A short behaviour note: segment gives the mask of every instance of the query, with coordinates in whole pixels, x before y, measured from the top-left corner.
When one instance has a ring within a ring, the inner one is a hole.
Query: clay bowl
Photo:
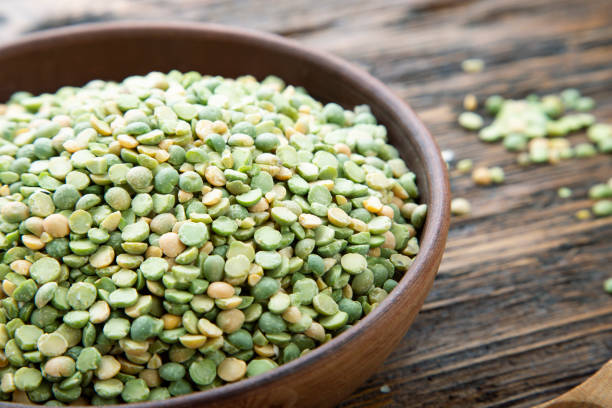
[[[166,72],[175,69],[234,77],[245,74],[251,74],[261,79],[270,74],[278,75],[290,84],[303,86],[316,98],[323,101],[333,101],[349,106],[368,103],[379,121],[387,127],[391,141],[399,150],[409,166],[417,175],[422,198],[430,208],[421,238],[421,251],[397,287],[377,309],[351,329],[305,356],[265,374],[215,389],[183,396],[160,402],[131,404],[134,408],[233,407],[326,407],[338,404],[368,378],[376,370],[405,334],[422,305],[431,287],[442,256],[449,224],[449,184],[445,166],[433,138],[411,109],[380,82],[363,71],[333,56],[303,47],[295,43],[273,35],[214,25],[178,23],[113,23],[77,26],[37,33],[0,48],[0,100],[5,101],[14,91],[25,90],[35,93],[54,91],[64,85],[81,85],[93,79],[118,80],[133,74],[143,74],[155,70]]]

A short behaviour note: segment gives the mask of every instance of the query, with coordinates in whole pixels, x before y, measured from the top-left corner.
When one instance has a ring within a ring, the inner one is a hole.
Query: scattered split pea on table
[[[420,203],[416,180],[366,105],[347,110],[335,103],[321,104],[301,89],[272,76],[260,82],[249,76],[231,79],[175,71],[130,77],[119,83],[94,80],[81,88],[63,87],[54,94],[15,93],[0,109],[0,347],[0,399],[51,405],[74,403],[96,405],[164,399],[253,377],[295,359],[345,331],[378,306],[394,288],[419,251],[418,235],[426,219],[427,205]]]

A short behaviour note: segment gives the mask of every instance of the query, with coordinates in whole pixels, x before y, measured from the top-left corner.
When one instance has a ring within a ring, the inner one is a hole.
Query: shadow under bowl
[[[336,405],[372,375],[405,334],[420,309],[431,286],[441,260],[449,225],[449,187],[446,169],[433,138],[411,109],[378,80],[336,57],[306,48],[274,35],[215,25],[184,23],[137,23],[127,22],[76,26],[36,33],[0,48],[0,101],[6,101],[13,92],[23,90],[34,93],[53,92],[63,85],[80,86],[93,79],[120,80],[130,75],[175,69],[229,77],[251,74],[260,79],[271,74],[281,77],[289,84],[303,86],[317,100],[337,102],[347,107],[368,103],[378,121],[387,127],[390,142],[397,148],[411,170],[416,173],[422,201],[428,204],[428,216],[420,238],[420,253],[399,284],[379,307],[348,331],[304,356],[265,374],[214,389],[161,401],[131,404],[133,408],[183,408],[197,406],[215,408],[262,407],[327,407]],[[17,406],[0,402],[0,406]]]

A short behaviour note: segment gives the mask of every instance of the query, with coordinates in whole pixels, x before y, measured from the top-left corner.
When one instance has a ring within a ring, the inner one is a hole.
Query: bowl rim
[[[209,36],[252,41],[272,46],[283,53],[292,54],[299,52],[301,56],[335,72],[341,72],[343,77],[362,83],[364,88],[386,104],[385,110],[393,110],[404,118],[403,122],[411,131],[415,144],[421,147],[421,158],[426,172],[429,200],[427,216],[420,241],[420,250],[412,265],[400,280],[397,286],[377,308],[352,327],[326,343],[314,349],[306,355],[260,375],[208,390],[198,391],[166,400],[108,405],[112,407],[149,408],[154,404],[161,408],[168,408],[175,404],[186,406],[190,404],[212,403],[218,400],[223,400],[280,379],[297,371],[306,369],[348,343],[369,327],[411,286],[420,279],[426,279],[428,292],[438,270],[428,274],[431,264],[441,260],[449,227],[450,213],[449,205],[450,191],[447,169],[434,138],[412,109],[389,88],[379,80],[360,68],[327,52],[316,50],[275,34],[228,25],[209,23],[170,21],[123,21],[80,24],[30,33],[0,45],[0,56],[18,53],[21,47],[44,46],[72,36],[96,36],[121,33],[128,35],[135,33],[146,34],[160,31]],[[31,405],[11,402],[10,407],[27,407]]]

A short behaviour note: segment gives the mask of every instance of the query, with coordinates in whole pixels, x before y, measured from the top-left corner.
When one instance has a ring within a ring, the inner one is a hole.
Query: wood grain
[[[595,374],[582,384],[549,402],[539,405],[533,408],[600,408],[612,406],[612,387],[609,385],[612,384],[612,360],[610,360]]]
[[[454,124],[464,95],[470,91],[481,98],[497,92],[518,99],[532,92],[543,94],[575,86],[599,102],[595,115],[603,121],[612,122],[612,9],[608,0],[518,0],[464,1],[454,0],[382,1],[350,0],[272,2],[264,1],[203,1],[107,0],[103,2],[4,0],[1,6],[0,38],[4,39],[37,29],[81,22],[133,18],[164,20],[171,18],[226,23],[275,32],[341,56],[369,70],[414,107],[444,149],[452,149],[458,158],[471,158],[481,165],[503,165],[507,175],[506,184],[493,188],[476,188],[467,176],[454,175],[452,184],[454,195],[469,198],[474,208],[472,216],[454,219],[442,267],[425,306],[406,337],[378,373],[341,406],[345,407],[528,407],[550,400],[582,382],[612,356],[612,298],[601,290],[602,280],[612,276],[612,218],[577,221],[573,213],[592,204],[585,196],[589,186],[612,176],[612,158],[608,155],[547,166],[517,167],[514,156],[498,145],[486,145]],[[462,59],[476,56],[486,61],[486,69],[481,74],[466,74],[459,69]],[[555,191],[564,185],[575,190],[572,199],[559,199]],[[380,393],[380,386],[390,385],[391,393]],[[575,143],[584,138],[580,135],[570,137]]]

